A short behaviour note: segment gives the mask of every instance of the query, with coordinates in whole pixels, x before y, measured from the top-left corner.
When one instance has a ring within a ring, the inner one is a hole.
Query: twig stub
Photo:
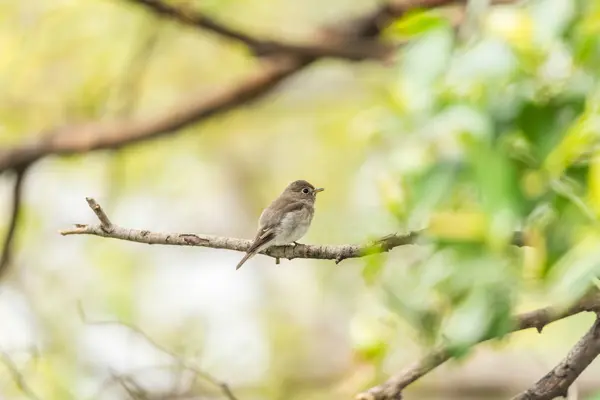
[[[113,225],[106,214],[102,208],[94,199],[90,197],[85,197],[88,204],[100,221],[102,229],[106,232],[111,232],[113,229]]]

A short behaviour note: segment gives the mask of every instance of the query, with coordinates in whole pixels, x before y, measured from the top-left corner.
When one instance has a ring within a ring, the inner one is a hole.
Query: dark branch
[[[257,99],[266,93],[284,79],[302,68],[304,64],[290,59],[266,63],[263,69],[249,76],[242,82],[222,89],[210,95],[203,95],[183,101],[166,113],[137,120],[124,119],[111,122],[94,122],[61,128],[14,148],[0,151],[0,171],[31,163],[50,155],[67,155],[85,153],[96,150],[120,148],[127,145],[156,138],[173,132],[192,124],[225,112]]]
[[[183,24],[203,29],[214,33],[222,37],[241,43],[258,55],[286,54],[295,56],[316,58],[329,57],[342,58],[352,60],[375,59],[385,59],[391,54],[393,47],[371,40],[359,39],[355,37],[341,43],[322,43],[302,44],[288,43],[270,39],[261,39],[232,28],[216,21],[212,18],[198,11],[193,11],[180,7],[175,7],[158,0],[126,0],[146,7],[156,14],[178,21]]]
[[[550,400],[560,397],[567,397],[569,387],[600,353],[600,318],[597,317],[593,325],[585,335],[579,340],[562,361],[531,388],[516,396],[511,400]]]
[[[289,51],[285,51],[277,57],[271,56],[264,62],[261,70],[250,75],[243,81],[209,95],[203,94],[195,98],[182,100],[179,104],[163,114],[150,116],[142,120],[121,119],[110,122],[91,122],[73,126],[67,126],[48,132],[14,148],[0,151],[0,172],[34,162],[49,155],[66,155],[86,153],[95,150],[116,149],[135,143],[160,137],[261,98],[285,79],[313,63],[324,54],[313,54],[313,56],[292,56]],[[378,35],[385,26],[408,11],[417,8],[429,8],[452,4],[454,0],[414,0],[407,2],[394,2],[360,19],[341,24],[345,29],[336,30],[344,33],[330,38],[331,43],[351,43],[359,39],[368,39]],[[201,27],[206,30],[210,26],[213,31],[241,41],[246,36],[232,30],[209,24],[202,15],[194,17],[192,13],[187,19],[204,21]],[[157,0],[152,1],[130,0],[140,2],[147,6],[164,3]],[[172,14],[164,12],[161,14],[175,18]],[[511,2],[508,0],[495,0],[494,2]]]
[[[8,229],[4,241],[2,253],[0,257],[0,276],[3,276],[7,270],[12,259],[14,243],[14,238],[16,231],[19,216],[21,212],[23,184],[27,170],[27,166],[23,166],[16,171],[15,180],[12,193],[12,210],[8,226]]]
[[[396,400],[401,398],[402,390],[431,371],[452,358],[452,355],[448,348],[442,347],[433,351],[417,362],[399,373],[393,376],[385,382],[366,391],[357,395],[356,400]],[[515,316],[514,319],[514,327],[511,332],[534,328],[541,332],[544,326],[564,318],[586,311],[592,311],[596,312],[600,311],[600,293],[595,292],[585,296],[573,306],[566,310],[562,307],[548,307]],[[481,342],[493,339],[495,338],[484,338]],[[600,338],[595,339],[600,342]]]

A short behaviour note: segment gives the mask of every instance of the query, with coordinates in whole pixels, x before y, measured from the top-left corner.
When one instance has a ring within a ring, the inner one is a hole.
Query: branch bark
[[[579,376],[600,353],[600,316],[597,316],[595,322],[585,335],[579,340],[560,363],[541,379],[531,388],[512,398],[512,400],[550,400],[560,397],[567,397],[569,388],[572,384]]]
[[[452,358],[452,354],[447,347],[442,346],[428,354],[423,358],[383,383],[357,395],[356,400],[397,400],[402,398],[402,392],[406,387]],[[544,327],[551,323],[582,312],[589,311],[600,312],[600,293],[595,292],[585,296],[573,306],[566,310],[562,307],[556,306],[544,308],[518,315],[514,317],[514,327],[510,333],[533,328],[541,332]],[[584,353],[590,355],[597,347],[600,352],[600,344],[593,342],[592,349]],[[549,399],[551,397],[523,397],[518,400]],[[561,373],[567,369],[562,368],[555,377],[565,377]],[[480,343],[489,340],[495,338],[484,338]],[[600,342],[600,337],[595,337],[596,341]],[[593,331],[599,333],[598,328]],[[592,334],[588,333],[584,338]],[[576,374],[578,375],[583,369]]]

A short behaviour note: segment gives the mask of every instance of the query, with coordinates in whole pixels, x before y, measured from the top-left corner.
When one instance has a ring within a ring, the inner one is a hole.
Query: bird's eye
[[[309,189],[308,188],[304,188],[303,190],[302,188],[302,193],[307,194],[309,193]]]

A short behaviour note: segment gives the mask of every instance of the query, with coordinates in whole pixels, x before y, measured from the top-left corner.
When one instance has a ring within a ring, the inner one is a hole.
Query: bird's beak
[[[325,190],[324,188],[317,188],[312,191],[315,193],[315,194],[319,192],[321,192]]]

